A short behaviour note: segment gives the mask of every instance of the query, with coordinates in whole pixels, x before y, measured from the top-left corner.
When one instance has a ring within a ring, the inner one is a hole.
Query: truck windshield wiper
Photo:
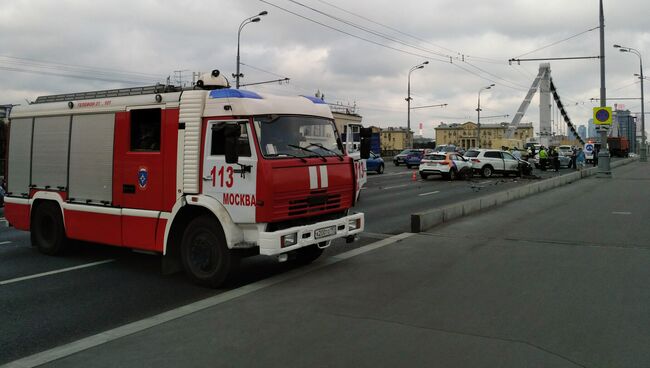
[[[327,160],[324,156],[318,153],[307,148],[296,145],[291,144],[287,144],[288,147],[296,148],[313,154],[317,156],[326,162]]]
[[[336,152],[323,146],[322,144],[318,143],[310,143],[310,145],[306,147],[314,146],[318,147],[328,152],[332,153],[338,157],[340,161],[343,161],[343,156]]]
[[[289,153],[283,153],[279,154],[275,153],[277,154],[268,154],[265,156],[269,157],[273,157],[286,156],[300,159],[301,161],[306,163],[307,161],[305,158],[300,156]]]

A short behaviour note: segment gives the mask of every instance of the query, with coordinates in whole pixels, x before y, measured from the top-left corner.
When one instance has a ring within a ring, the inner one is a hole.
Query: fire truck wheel
[[[313,244],[299,249],[296,252],[296,257],[295,262],[301,265],[305,265],[309,264],[313,262],[320,257],[323,252],[323,249],[319,248],[317,244]]]
[[[214,218],[209,216],[203,216],[195,219],[190,223],[183,235],[181,246],[181,255],[182,263],[186,273],[195,283],[206,286],[213,287],[218,287],[225,281],[231,272],[237,266],[237,257],[228,250],[222,228]]]
[[[67,240],[60,209],[57,203],[46,201],[36,207],[31,219],[31,239],[32,245],[36,247],[40,252],[49,255],[57,255],[62,253],[65,249],[67,244]]]

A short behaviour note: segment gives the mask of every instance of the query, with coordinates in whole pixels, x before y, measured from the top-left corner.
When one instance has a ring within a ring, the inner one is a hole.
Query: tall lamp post
[[[243,75],[240,72],[240,38],[241,32],[243,28],[246,24],[258,22],[261,20],[260,16],[264,16],[269,13],[266,11],[261,11],[258,15],[251,17],[247,18],[240,24],[238,32],[237,43],[237,57],[236,70],[236,74],[232,74],[236,79],[236,88],[239,89],[240,85],[240,79]]]
[[[481,145],[480,138],[481,140],[480,131],[481,126],[480,121],[480,110],[481,112],[480,103],[480,96],[482,91],[490,89],[495,86],[495,84],[491,84],[491,85],[484,87],[481,88],[478,93],[478,97],[477,110],[476,108],[477,114],[477,142],[478,148],[481,148]]]
[[[641,88],[641,124],[642,136],[641,143],[640,162],[647,162],[646,140],[645,123],[644,98],[644,79],[643,70],[642,57],[641,53],[637,50],[633,48],[619,45],[615,44],[617,45],[613,45],[614,48],[618,48],[620,52],[627,52],[632,53],[638,56],[640,64],[640,71],[639,75]]]
[[[407,105],[407,136],[410,132],[410,113],[411,109],[410,104],[411,100],[410,89],[410,80],[411,74],[414,70],[425,68],[423,67],[429,63],[428,61],[424,61],[424,62],[413,67],[409,70],[408,77],[407,98],[406,97]],[[409,145],[410,147],[410,143],[409,141]]]

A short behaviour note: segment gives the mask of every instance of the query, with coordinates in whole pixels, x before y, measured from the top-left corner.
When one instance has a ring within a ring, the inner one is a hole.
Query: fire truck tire
[[[66,236],[60,208],[57,203],[50,201],[44,201],[35,208],[31,218],[30,232],[32,245],[36,247],[40,252],[49,255],[59,255],[65,251],[68,241]]]
[[[305,265],[309,264],[313,262],[320,257],[323,252],[323,249],[319,248],[317,244],[313,244],[299,249],[296,252],[296,257],[295,262],[301,265]]]
[[[202,216],[193,220],[188,226],[184,233],[181,244],[181,258],[184,269],[187,275],[196,283],[205,286],[214,287],[218,287],[225,282],[228,277],[237,266],[239,258],[228,249],[225,237],[222,228],[214,218],[209,216]]]

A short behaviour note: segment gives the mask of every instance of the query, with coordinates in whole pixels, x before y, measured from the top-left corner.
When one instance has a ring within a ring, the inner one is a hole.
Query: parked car
[[[460,154],[463,155],[465,151],[462,147],[460,147],[453,145],[439,145],[441,146],[437,146],[434,150],[434,152],[440,153],[451,152],[455,152]]]
[[[406,157],[405,162],[406,165],[409,169],[413,167],[419,166],[424,155],[425,155],[424,150],[417,150],[419,151],[409,153]]]
[[[560,156],[566,156],[570,157],[571,156],[573,151],[572,146],[568,145],[560,145],[558,148],[558,152]]]
[[[395,166],[399,166],[401,164],[405,164],[407,156],[412,153],[421,151],[423,150],[415,149],[406,149],[401,152],[395,156],[393,158],[393,162]]]
[[[569,156],[565,156],[561,154],[560,153],[558,157],[559,159],[561,168],[563,167],[567,168],[570,167],[571,163],[571,157]],[[539,162],[539,154],[536,154],[534,159],[532,161],[536,168],[540,169],[542,167],[541,166]],[[552,159],[550,156],[547,161],[547,168],[552,166]]]
[[[377,173],[378,174],[382,174],[384,171],[384,160],[378,155],[373,152],[370,152],[370,156],[366,161],[366,171],[373,171]]]
[[[419,166],[419,173],[422,178],[426,180],[430,175],[439,175],[448,180],[453,180],[459,177],[467,177],[472,175],[472,162],[459,154],[454,152],[440,152],[427,155],[424,156]]]
[[[506,176],[512,173],[519,175],[520,171],[519,162],[513,155],[508,152],[495,149],[476,149],[467,151],[465,157],[471,160],[472,164],[472,168],[474,172],[479,173],[484,177],[490,177],[495,173],[500,173]]]

